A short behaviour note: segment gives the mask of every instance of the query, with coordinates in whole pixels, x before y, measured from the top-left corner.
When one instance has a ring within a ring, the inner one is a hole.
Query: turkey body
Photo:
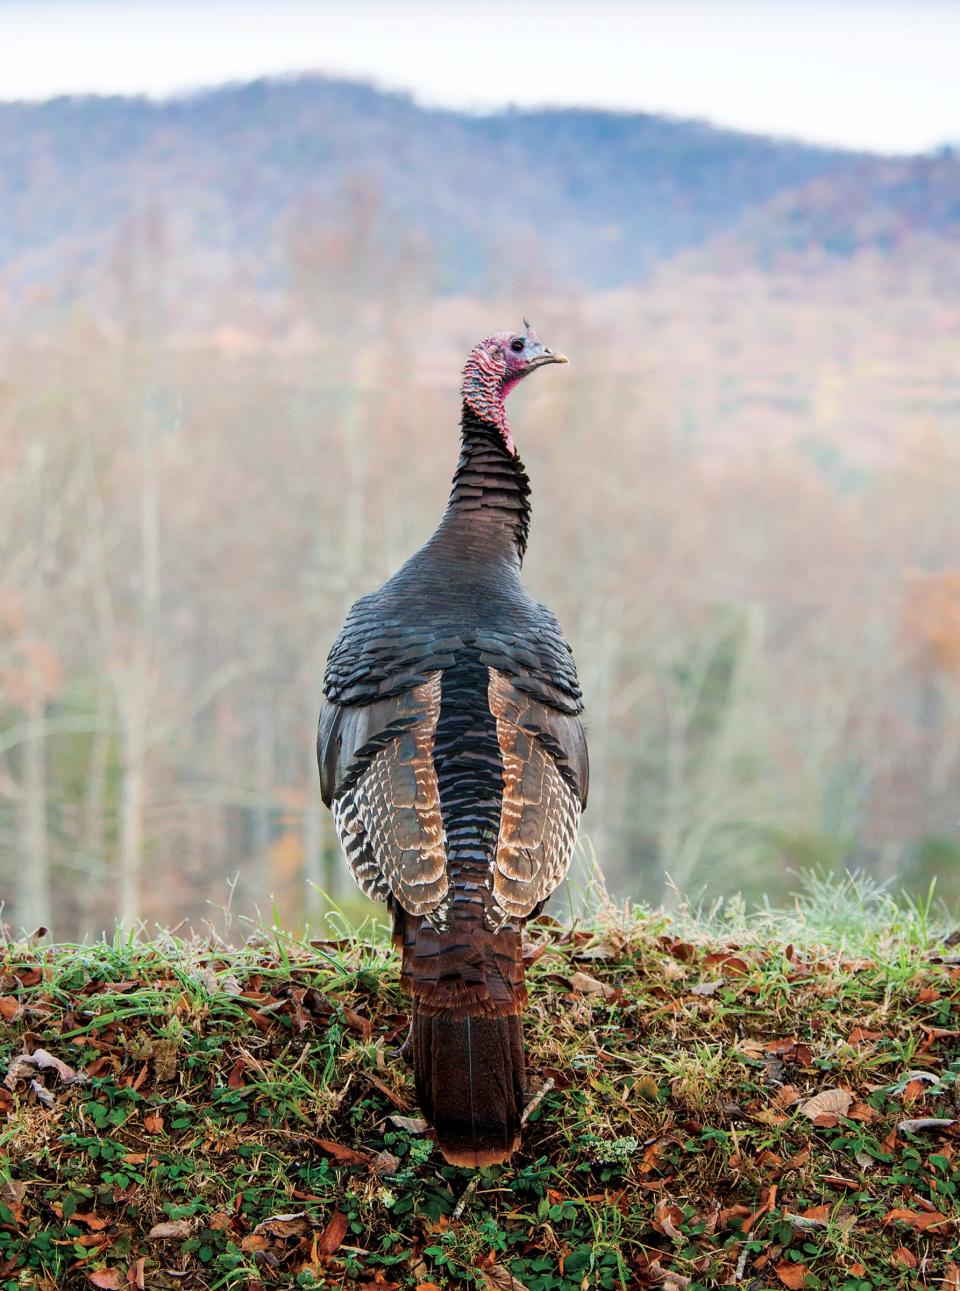
[[[383,587],[354,604],[328,658],[318,740],[322,790],[351,868],[364,893],[389,904],[402,954],[402,985],[412,998],[411,1048],[418,1099],[448,1162],[475,1167],[505,1160],[519,1142],[525,1077],[520,1017],[525,1006],[521,930],[566,874],[587,794],[588,762],[581,719],[582,699],[572,655],[553,614],[527,594],[520,572],[529,519],[529,486],[523,467],[497,427],[473,415],[464,405],[460,458],[447,511],[433,536]]]

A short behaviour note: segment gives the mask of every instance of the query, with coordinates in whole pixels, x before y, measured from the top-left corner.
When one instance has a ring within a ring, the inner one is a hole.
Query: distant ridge
[[[358,203],[366,203],[374,243],[413,246],[431,262],[431,279],[441,291],[483,290],[522,273],[588,289],[616,287],[639,279],[680,251],[702,245],[785,193],[825,177],[859,173],[872,158],[658,116],[580,109],[502,112],[484,117],[419,107],[410,97],[343,80],[303,77],[230,86],[158,102],[137,98],[59,98],[46,103],[0,103],[0,272],[13,287],[66,281],[82,285],[123,241],[130,221],[159,212],[176,247],[203,280],[231,274],[237,264],[252,265],[266,283],[283,270],[284,250],[292,234],[352,223]]]

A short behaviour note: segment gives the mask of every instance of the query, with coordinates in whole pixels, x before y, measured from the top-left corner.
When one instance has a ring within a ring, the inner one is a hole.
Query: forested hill
[[[733,227],[754,209],[812,180],[864,165],[864,157],[657,116],[581,110],[507,111],[483,117],[421,108],[408,97],[353,83],[312,77],[233,86],[161,102],[119,98],[63,98],[40,104],[0,103],[0,274],[19,286],[95,276],[133,220],[160,213],[167,238],[208,276],[248,262],[267,286],[285,262],[284,248],[300,229],[345,227],[366,219],[371,237],[395,246],[402,242],[430,263],[432,283],[442,290],[475,290],[502,284],[521,272],[555,284],[602,288],[632,282],[680,250],[695,247]]]

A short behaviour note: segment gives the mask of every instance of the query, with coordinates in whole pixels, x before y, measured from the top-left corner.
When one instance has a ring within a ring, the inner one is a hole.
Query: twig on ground
[[[527,1104],[521,1116],[521,1125],[525,1125],[529,1117],[555,1085],[555,1081],[552,1077],[547,1079],[534,1096]]]
[[[453,1220],[459,1219],[470,1202],[478,1186],[480,1179],[479,1173],[476,1173],[467,1185],[451,1216]]]

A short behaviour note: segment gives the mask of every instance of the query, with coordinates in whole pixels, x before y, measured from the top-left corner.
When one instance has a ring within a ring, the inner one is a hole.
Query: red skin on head
[[[511,434],[504,403],[507,394],[534,366],[525,352],[515,352],[510,346],[519,336],[510,332],[498,332],[477,343],[469,354],[463,372],[461,391],[464,404],[479,419],[495,426],[501,433],[507,450],[512,456],[516,456],[516,448]],[[525,336],[520,336],[529,350],[542,352],[543,348],[535,332],[527,324]]]

